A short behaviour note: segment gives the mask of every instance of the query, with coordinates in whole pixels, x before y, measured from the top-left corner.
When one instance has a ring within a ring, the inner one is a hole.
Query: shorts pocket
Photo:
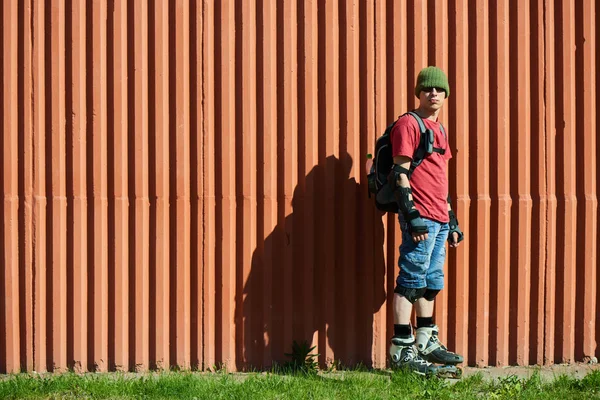
[[[410,246],[401,247],[401,256],[400,254],[401,265],[404,269],[408,270],[413,273],[422,274],[426,270],[429,259],[426,249],[425,242],[420,242],[420,243]]]

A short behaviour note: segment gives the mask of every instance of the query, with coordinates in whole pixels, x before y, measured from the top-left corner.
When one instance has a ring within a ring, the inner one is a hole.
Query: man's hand
[[[449,233],[448,240],[450,247],[458,247],[460,242],[464,239],[464,235],[458,226],[459,224],[455,214],[450,207],[450,203],[448,203],[449,213]]]
[[[428,228],[425,222],[421,217],[419,212],[416,208],[412,208],[405,217],[408,221],[409,232],[410,232],[415,243],[426,240],[428,237]]]
[[[428,239],[428,233],[414,233],[413,231],[412,236],[413,240],[416,244],[417,243],[421,241],[424,241]]]
[[[455,248],[459,246],[460,245],[459,241],[458,243],[459,235],[457,232],[453,232],[449,235],[451,235],[449,239],[449,246]]]

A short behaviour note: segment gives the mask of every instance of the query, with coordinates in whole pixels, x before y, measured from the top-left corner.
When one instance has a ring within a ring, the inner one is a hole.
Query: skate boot
[[[408,338],[393,337],[391,340],[390,352],[390,360],[392,369],[407,369],[421,375],[436,375],[438,368],[431,363],[422,359],[415,347],[415,340],[412,335]]]
[[[455,353],[448,351],[446,347],[438,340],[438,327],[434,325],[431,327],[424,327],[416,329],[416,341],[418,350],[422,358],[432,363],[441,364],[447,366],[455,366],[455,365],[463,362],[463,357]]]

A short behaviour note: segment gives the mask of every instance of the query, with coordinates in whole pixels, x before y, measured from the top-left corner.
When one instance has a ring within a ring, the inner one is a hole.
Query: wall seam
[[[378,102],[377,103],[378,97],[377,74],[378,49],[377,44],[378,39],[377,30],[377,7],[378,1],[375,1],[373,7],[373,51],[375,63],[374,62],[373,81],[374,92],[373,90],[374,97],[373,102],[375,106],[375,111],[377,110]],[[375,131],[378,127],[376,114],[373,122],[374,122]],[[376,137],[380,136],[376,131]]]
[[[548,86],[546,65],[547,61],[546,20],[546,10],[547,0],[542,1],[542,14],[541,18],[542,28],[542,32],[541,39],[543,43],[543,56],[542,61],[545,65],[542,69],[543,82],[542,113],[544,117],[539,119],[543,120],[544,154],[544,159],[545,195],[547,204],[545,210],[545,222],[544,227],[545,231],[544,264],[544,294],[542,298],[543,303],[541,307],[544,320],[543,326],[545,327],[547,323],[546,318],[547,301],[548,285],[548,268],[550,260],[549,250],[550,244],[549,230],[548,228],[550,221],[551,214],[550,207],[550,196],[549,183],[550,179],[549,175],[548,144],[549,137],[548,132],[548,127],[546,123],[547,104],[548,96],[547,90]],[[545,356],[547,343],[546,329],[544,327],[544,334],[541,335],[543,339],[542,352],[543,364],[546,364]]]
[[[32,264],[32,307],[32,358],[33,356],[32,364],[35,370],[36,350],[36,330],[37,326],[36,322],[36,277],[36,273],[37,269],[35,267],[37,263],[36,257],[35,244],[37,237],[37,229],[35,217],[33,217],[32,236]],[[31,87],[32,89],[29,96],[29,100],[31,105],[32,121],[36,121],[35,84],[35,75],[33,72],[33,58],[35,42],[35,11],[34,0],[30,0],[29,4],[30,10],[30,46],[32,65],[30,71]],[[37,197],[35,192],[36,160],[37,159],[35,143],[32,146],[32,175],[34,180],[32,184],[34,188],[33,193],[33,208],[32,213],[35,213],[35,198]],[[35,135],[32,131],[32,144],[35,140]],[[35,124],[32,124],[32,129],[35,130]]]
[[[202,262],[201,281],[200,289],[201,293],[201,319],[202,343],[200,343],[201,353],[199,356],[198,368],[204,370],[205,364],[206,330],[205,316],[206,312],[205,292],[206,266],[206,203],[203,198],[202,207],[202,248],[200,249]],[[207,183],[206,168],[205,135],[204,137],[205,127],[205,108],[206,94],[204,89],[205,71],[205,58],[204,56],[205,42],[204,28],[205,30],[204,20],[206,5],[202,0],[202,10],[201,14],[202,22],[200,36],[201,34],[201,48],[200,52],[201,62],[201,75],[199,85],[201,89],[201,103],[202,117],[200,123],[201,133],[200,138],[202,174],[203,187]],[[199,195],[204,196],[204,187],[203,192]]]

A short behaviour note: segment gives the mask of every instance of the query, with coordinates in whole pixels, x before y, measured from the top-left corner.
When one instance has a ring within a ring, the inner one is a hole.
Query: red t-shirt
[[[448,142],[438,123],[427,119],[423,119],[425,126],[434,131],[434,147],[446,149],[444,155],[435,152],[425,157],[420,165],[413,171],[410,181],[414,203],[416,208],[423,217],[440,222],[449,222],[447,199],[448,195],[447,162],[452,156]],[[418,123],[413,116],[407,114],[400,117],[391,132],[392,156],[406,156],[412,158],[420,142],[420,131]]]

